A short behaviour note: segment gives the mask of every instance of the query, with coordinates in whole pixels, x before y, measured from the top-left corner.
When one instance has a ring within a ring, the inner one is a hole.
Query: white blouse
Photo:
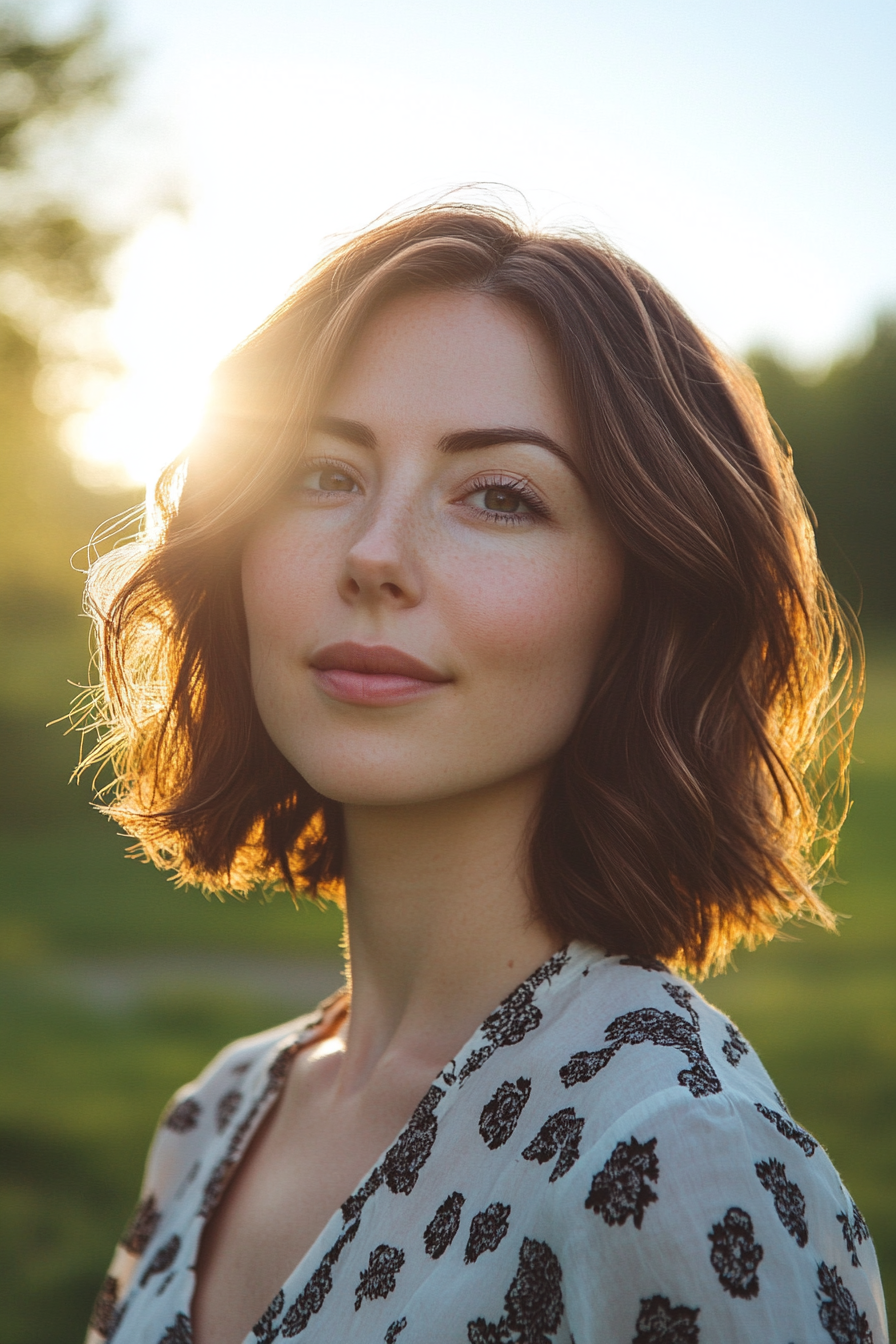
[[[244,1344],[300,1339],[306,1344],[541,1344],[886,1344],[886,1321],[876,1258],[865,1222],[819,1143],[792,1120],[758,1058],[731,1022],[661,964],[614,957],[577,942],[551,958],[505,999],[436,1078],[400,1135],[330,1221],[251,1331]],[[275,1102],[295,1053],[328,1030],[333,1013],[318,1013],[229,1046],[172,1101],[151,1148],[142,1198],[100,1292],[88,1336],[89,1344],[190,1344],[194,1265],[203,1228],[265,1114]]]

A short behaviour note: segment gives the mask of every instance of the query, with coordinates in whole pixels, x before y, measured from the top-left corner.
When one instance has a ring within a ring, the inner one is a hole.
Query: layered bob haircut
[[[845,796],[853,638],[817,562],[812,527],[789,460],[750,373],[719,352],[651,276],[596,236],[530,231],[502,209],[442,203],[380,223],[326,256],[275,314],[220,367],[207,420],[191,450],[162,476],[144,533],[96,561],[88,582],[88,602],[97,624],[101,681],[92,712],[101,737],[86,763],[112,762],[105,807],[154,862],[209,890],[242,892],[264,885],[338,899],[343,867],[341,808],[315,792],[269,740],[253,700],[240,578],[241,549],[249,527],[294,471],[316,411],[370,316],[397,295],[443,288],[489,295],[537,323],[553,351],[577,436],[585,480],[624,553],[624,596],[575,730],[556,760],[530,839],[531,894],[537,913],[556,933],[641,958],[661,959],[698,974],[723,961],[736,941],[769,938],[787,916],[801,912],[829,924],[832,917],[811,886],[832,851]]]

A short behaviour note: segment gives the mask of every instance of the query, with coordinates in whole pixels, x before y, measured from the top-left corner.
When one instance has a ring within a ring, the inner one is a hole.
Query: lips
[[[387,645],[364,645],[343,641],[318,650],[309,661],[313,677],[320,689],[331,698],[346,703],[375,706],[398,705],[431,694],[451,679],[410,654]]]

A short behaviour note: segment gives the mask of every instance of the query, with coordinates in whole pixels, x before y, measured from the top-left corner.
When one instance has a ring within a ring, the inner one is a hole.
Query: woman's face
[[[546,767],[568,739],[583,703],[601,643],[618,606],[622,573],[621,553],[576,473],[577,448],[550,350],[542,333],[514,308],[482,295],[435,291],[396,299],[371,319],[324,406],[291,485],[257,522],[244,549],[243,582],[254,690],[260,714],[273,741],[304,778],[325,797],[354,805],[394,805],[442,799],[488,787]]]

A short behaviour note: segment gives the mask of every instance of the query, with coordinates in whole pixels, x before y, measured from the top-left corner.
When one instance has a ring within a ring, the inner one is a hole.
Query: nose
[[[367,516],[362,530],[348,550],[338,584],[340,596],[351,605],[363,604],[385,606],[397,609],[416,606],[421,600],[423,592],[422,576],[416,553],[415,534],[409,503],[382,500]]]

